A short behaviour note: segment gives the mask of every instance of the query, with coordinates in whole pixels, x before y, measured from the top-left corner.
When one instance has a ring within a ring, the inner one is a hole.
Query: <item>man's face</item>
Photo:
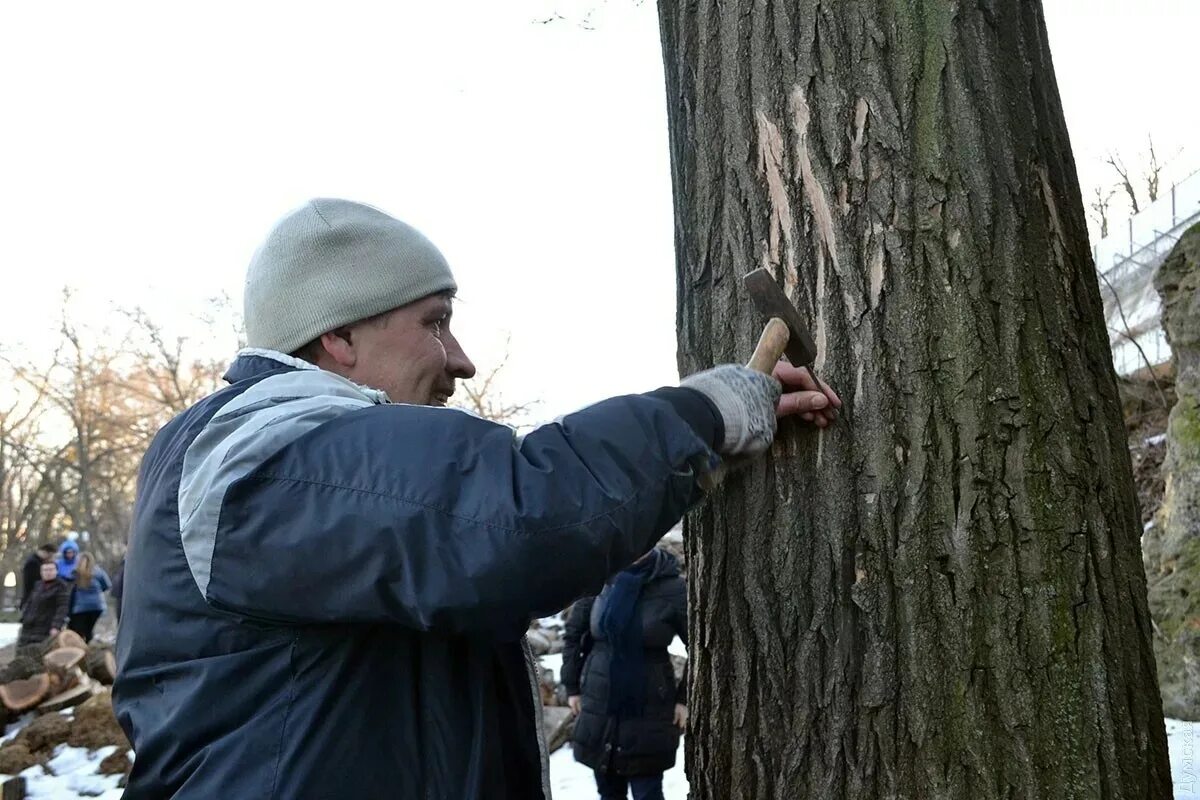
[[[65,561],[70,562],[74,562],[76,555],[76,550],[68,549],[63,552],[63,557]]]
[[[46,561],[51,561],[54,557],[55,551],[51,550],[37,550],[38,555],[44,563]]]
[[[475,375],[475,368],[450,330],[452,298],[447,295],[433,295],[354,326],[349,331],[349,340],[353,353],[353,364],[337,371],[355,382],[385,391],[394,403],[443,406],[454,391],[456,379],[467,379]]]
[[[51,563],[43,563],[40,567],[40,575],[43,581],[53,581],[57,576],[57,569],[55,565]]]

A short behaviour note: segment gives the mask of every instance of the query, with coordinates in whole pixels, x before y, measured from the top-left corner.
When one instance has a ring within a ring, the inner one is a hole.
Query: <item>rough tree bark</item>
[[[689,520],[693,719],[688,759],[693,799],[842,798],[1167,798],[1170,780],[1139,547],[1141,529],[1081,197],[1050,59],[1040,4],[1034,0],[885,0],[846,2],[743,0],[660,1],[677,223],[679,367],[684,372],[747,357],[761,324],[740,288],[740,274],[767,264],[812,322],[819,367],[848,401],[843,420],[826,434],[785,426],[773,458],[750,467]]]

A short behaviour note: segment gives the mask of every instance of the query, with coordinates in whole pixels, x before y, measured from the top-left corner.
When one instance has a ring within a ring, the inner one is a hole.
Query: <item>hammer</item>
[[[811,366],[817,354],[815,344],[794,306],[766,268],[760,268],[744,275],[743,284],[759,312],[769,317],[747,366],[752,369],[770,376],[781,356],[785,355],[794,366],[805,367],[817,387],[821,384]],[[700,476],[699,482],[704,490],[711,491],[723,481],[727,473],[727,465],[721,464],[711,471]]]

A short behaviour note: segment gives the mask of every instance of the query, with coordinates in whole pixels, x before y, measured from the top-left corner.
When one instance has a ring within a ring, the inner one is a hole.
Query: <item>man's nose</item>
[[[471,379],[476,373],[476,367],[467,356],[456,338],[451,334],[444,341],[447,357],[447,372],[457,379]]]

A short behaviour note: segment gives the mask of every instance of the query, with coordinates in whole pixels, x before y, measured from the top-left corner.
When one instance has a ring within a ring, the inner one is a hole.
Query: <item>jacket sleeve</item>
[[[23,567],[23,590],[19,608],[23,609],[27,603],[34,587],[40,578],[40,565],[34,565],[28,562]]]
[[[593,596],[578,600],[571,608],[564,631],[562,657],[561,680],[569,696],[581,694],[582,667],[587,655],[584,645],[585,636],[589,633],[591,612],[595,600]]]
[[[125,564],[125,560],[123,557],[118,567],[115,574],[112,579],[111,587],[112,595],[120,602],[123,592],[123,588]]]
[[[110,591],[111,585],[109,577],[105,571],[101,568],[97,567],[95,576],[100,590],[102,592]]]
[[[54,629],[62,630],[68,617],[73,587],[63,582],[58,588],[53,616],[50,627]]]
[[[607,400],[516,439],[513,430],[456,410],[400,405],[362,407],[319,425],[226,486],[208,560],[200,571],[203,596],[216,608],[267,621],[290,623],[394,623],[425,631],[480,634],[509,642],[521,638],[531,617],[551,614],[581,595],[597,593],[606,578],[643,554],[700,498],[693,467],[717,461],[711,445],[722,435],[716,413],[701,395],[683,388]]]

